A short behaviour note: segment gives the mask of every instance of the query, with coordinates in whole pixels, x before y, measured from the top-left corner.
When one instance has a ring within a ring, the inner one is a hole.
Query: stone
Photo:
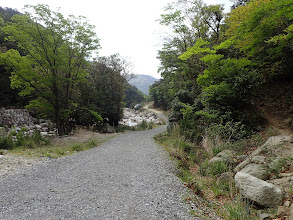
[[[251,163],[244,167],[240,172],[246,173],[258,178],[262,180],[267,180],[269,177],[269,173],[268,169],[264,166],[260,164]]]
[[[109,125],[105,125],[105,132],[108,133],[115,133],[115,129],[113,127]]]
[[[37,130],[41,130],[43,128],[39,125],[35,125],[35,127]]]
[[[280,173],[279,176],[282,177],[289,177],[293,176],[293,173]]]
[[[264,164],[265,162],[265,157],[263,156],[254,156],[251,161],[252,163],[259,164]]]
[[[281,135],[277,136],[273,136],[268,139],[265,144],[258,148],[254,151],[242,162],[235,167],[234,170],[235,173],[238,172],[250,163],[251,163],[253,158],[256,156],[258,156],[261,152],[268,151],[277,147],[284,143],[289,142],[292,140],[292,136],[288,136]]]
[[[48,132],[41,132],[39,133],[43,136],[48,136]]]
[[[236,187],[239,188],[240,192],[243,197],[248,199],[263,207],[273,207],[281,204],[283,195],[282,191],[279,188],[272,184],[266,182],[253,176],[246,173],[238,172],[237,172],[234,179]]]
[[[208,161],[210,162],[207,163],[211,164],[223,161],[224,162],[226,162],[231,163],[233,158],[234,153],[230,150],[226,149],[216,155],[215,157]]]
[[[268,220],[273,218],[273,215],[266,213],[261,213],[259,216],[259,220]]]
[[[293,203],[290,207],[290,218],[288,219],[293,220]]]
[[[227,182],[229,183],[234,181],[234,174],[231,172],[226,172],[222,173],[217,179],[218,184],[219,183],[223,182]]]
[[[44,122],[45,123],[38,124],[43,128],[44,127],[48,127],[48,123]]]
[[[290,203],[291,205],[290,200],[289,202],[288,200],[284,202],[283,206],[288,207],[290,207]]]
[[[279,206],[277,212],[277,216],[279,217],[283,217],[288,216],[286,217],[290,216],[290,208],[288,207],[283,206]]]

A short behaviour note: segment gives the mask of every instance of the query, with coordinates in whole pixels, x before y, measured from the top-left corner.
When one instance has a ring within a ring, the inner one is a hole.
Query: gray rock
[[[265,162],[265,157],[263,156],[256,156],[252,158],[251,162],[257,164],[264,164]]]
[[[40,130],[43,128],[39,125],[35,125],[35,129]]]
[[[285,136],[281,135],[279,136],[274,136],[269,138],[264,145],[263,145],[254,151],[242,162],[235,167],[234,172],[238,172],[250,163],[251,163],[253,158],[261,153],[261,152],[268,151],[275,148],[275,147],[279,146],[284,143],[289,142],[291,142],[292,138],[292,136]]]
[[[105,132],[108,133],[115,133],[115,129],[111,126],[110,125],[106,125],[105,128]]]
[[[263,207],[273,207],[281,204],[283,195],[281,189],[280,189],[274,185],[266,182],[251,175],[245,173],[239,172],[235,174],[235,183],[237,188],[239,188],[240,192],[243,197],[248,199]]]
[[[273,218],[273,215],[266,213],[261,213],[259,216],[259,220],[268,220]]]
[[[229,183],[234,181],[234,174],[231,172],[224,172],[226,173],[222,173],[217,179],[217,181],[218,183],[223,182],[227,182]]]
[[[226,149],[216,155],[215,157],[208,161],[210,162],[207,163],[211,164],[223,161],[224,162],[226,162],[231,163],[233,158],[234,154],[231,150]]]
[[[279,217],[281,217],[288,216],[286,217],[290,216],[290,208],[288,207],[283,206],[279,206],[277,212],[277,216]]]
[[[48,127],[48,123],[44,122],[45,123],[41,123],[40,125],[43,129],[43,127]]]
[[[43,136],[48,136],[48,132],[41,132],[39,133]]]
[[[252,163],[244,167],[240,172],[249,174],[253,176],[262,180],[267,180],[269,177],[269,172],[267,168],[264,165]]]

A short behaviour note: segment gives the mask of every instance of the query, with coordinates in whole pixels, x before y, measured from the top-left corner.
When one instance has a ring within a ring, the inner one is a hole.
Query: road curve
[[[162,126],[152,130],[128,133],[121,135],[98,147],[71,156],[53,160],[41,165],[34,166],[29,169],[25,169],[12,175],[0,176],[0,219],[18,219],[100,219],[104,220],[125,219],[147,219],[196,219],[189,215],[190,205],[184,203],[182,197],[189,192],[174,174],[173,165],[164,150],[153,141],[153,136],[165,130],[167,126]]]

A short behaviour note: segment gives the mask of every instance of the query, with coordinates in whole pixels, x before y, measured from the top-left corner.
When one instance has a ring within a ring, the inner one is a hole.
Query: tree
[[[125,92],[125,96],[123,101],[125,102],[125,107],[126,107],[130,108],[135,106],[135,105],[143,102],[144,100],[145,102],[145,95],[134,86],[129,84],[128,84]]]
[[[6,65],[13,70],[11,77],[11,87],[21,89],[20,96],[30,95],[36,98],[30,102],[29,108],[38,110],[38,112],[54,121],[57,126],[59,135],[62,135],[70,131],[69,121],[70,115],[77,104],[76,99],[78,95],[77,87],[79,83],[85,80],[86,73],[85,68],[87,64],[87,59],[91,57],[92,53],[99,48],[99,41],[93,31],[94,27],[88,23],[84,17],[76,17],[72,15],[65,17],[60,13],[51,11],[48,6],[40,4],[36,6],[26,6],[26,11],[25,15],[17,15],[13,16],[12,23],[5,26],[2,29],[7,36],[6,40],[17,43],[18,47],[25,51],[26,55],[22,57],[19,52],[13,49],[1,54],[1,61]]]
[[[108,122],[112,125],[118,125],[118,121],[122,118],[124,105],[123,100],[125,91],[127,86],[127,82],[126,78],[129,74],[128,70],[125,66],[125,59],[118,54],[113,55],[108,57],[99,57],[96,61],[92,62],[89,68],[89,78],[87,83],[83,85],[82,90],[82,105],[92,110],[101,114],[104,119],[108,118]]]
[[[11,70],[6,70],[4,65],[0,65],[0,83],[1,87],[0,94],[0,106],[13,106],[22,108],[23,107],[28,104],[28,98],[24,97],[20,97],[18,94],[20,91],[17,89],[13,89],[10,87],[11,81],[10,83]],[[10,8],[1,8],[0,6],[0,51],[5,52],[10,49],[14,49],[19,51],[22,55],[24,55],[23,51],[19,48],[18,48],[16,43],[7,41],[4,40],[6,36],[4,32],[1,30],[3,26],[11,22],[11,18],[13,15],[20,14],[19,12]]]

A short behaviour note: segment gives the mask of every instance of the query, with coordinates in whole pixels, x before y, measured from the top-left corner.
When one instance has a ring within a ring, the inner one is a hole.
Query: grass
[[[235,165],[224,162],[220,162],[209,164],[208,161],[214,156],[223,150],[228,149],[238,153],[238,155],[242,155],[255,149],[265,143],[268,137],[278,134],[277,133],[276,129],[272,128],[267,129],[266,132],[254,134],[250,138],[242,139],[235,141],[222,141],[217,134],[213,134],[213,137],[207,136],[205,143],[197,145],[188,141],[185,137],[180,134],[180,127],[175,127],[170,131],[155,136],[155,140],[166,149],[172,159],[176,161],[177,165],[177,176],[181,178],[185,185],[191,189],[193,193],[204,199],[208,205],[213,208],[216,213],[226,219],[241,220],[256,219],[256,209],[238,198],[239,195],[234,185],[234,181],[227,178],[219,178],[222,173],[232,171]]]
[[[14,142],[13,146],[8,149],[6,148],[5,153],[2,149],[2,154],[16,154],[24,156],[33,157],[43,157],[56,158],[70,155],[74,153],[87,150],[98,146],[115,136],[107,136],[102,138],[94,137],[89,138],[87,141],[83,142],[68,143],[56,144],[52,144],[52,140],[41,137],[37,137],[32,136],[30,137],[26,137],[21,141],[22,145],[17,145]],[[1,142],[3,138],[1,138],[0,141]]]

